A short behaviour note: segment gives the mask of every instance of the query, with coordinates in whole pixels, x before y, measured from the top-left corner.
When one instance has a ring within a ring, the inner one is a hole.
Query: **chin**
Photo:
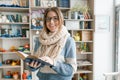
[[[53,33],[54,32],[56,31],[49,31]]]
[[[50,30],[51,32],[55,32],[57,30]]]

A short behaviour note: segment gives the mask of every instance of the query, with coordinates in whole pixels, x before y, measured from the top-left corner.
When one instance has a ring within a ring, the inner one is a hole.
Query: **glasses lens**
[[[46,21],[49,22],[52,20],[55,22],[58,21],[58,17],[56,16],[54,17],[48,17],[47,16]]]

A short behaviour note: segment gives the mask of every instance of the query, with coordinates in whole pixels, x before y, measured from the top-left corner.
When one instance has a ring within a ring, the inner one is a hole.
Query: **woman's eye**
[[[58,17],[47,17],[46,20],[48,22],[52,20],[54,21],[58,21]]]

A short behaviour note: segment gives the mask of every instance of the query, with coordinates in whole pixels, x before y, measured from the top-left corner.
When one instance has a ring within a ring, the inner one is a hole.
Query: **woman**
[[[71,80],[73,76],[73,75],[77,68],[76,61],[76,47],[75,43],[73,39],[68,32],[66,28],[63,24],[63,16],[59,8],[56,7],[46,8],[44,15],[44,27],[40,34],[39,42],[40,46],[37,50],[36,52],[36,56],[52,65],[52,66],[45,65],[41,63],[37,64],[39,63],[37,61],[33,61],[29,64],[28,62],[27,64],[30,68],[33,71],[39,69],[39,73],[38,71],[37,75],[39,78],[39,80]]]

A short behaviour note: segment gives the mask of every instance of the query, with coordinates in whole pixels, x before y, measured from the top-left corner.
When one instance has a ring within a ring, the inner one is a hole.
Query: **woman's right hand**
[[[31,67],[36,68],[40,67],[41,63],[37,63],[39,62],[33,60],[33,61],[29,63],[27,62],[26,64]]]

